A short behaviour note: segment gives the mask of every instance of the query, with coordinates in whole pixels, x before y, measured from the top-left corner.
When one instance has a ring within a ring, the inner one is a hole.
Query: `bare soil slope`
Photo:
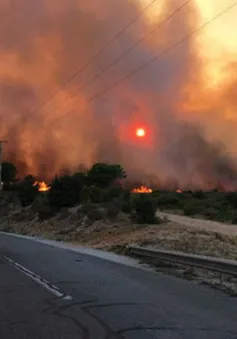
[[[67,241],[97,248],[110,250],[114,249],[118,246],[124,246],[128,244],[135,244],[169,250],[176,250],[191,253],[207,255],[237,260],[237,234],[232,230],[228,233],[230,225],[218,225],[218,227],[212,227],[212,223],[202,220],[194,220],[190,218],[171,215],[167,215],[171,221],[168,220],[160,225],[141,225],[133,224],[127,215],[120,213],[116,218],[112,219],[105,218],[95,221],[90,220],[86,215],[82,215],[79,206],[72,209],[64,210],[52,218],[40,222],[37,216],[32,208],[19,209],[1,220],[0,230],[36,236],[42,236],[46,238]],[[160,216],[165,216],[161,212]]]

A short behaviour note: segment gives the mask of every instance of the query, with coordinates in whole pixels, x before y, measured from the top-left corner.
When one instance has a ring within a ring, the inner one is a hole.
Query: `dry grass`
[[[19,213],[1,225],[0,228],[7,231],[36,236],[43,236],[46,238],[67,241],[97,248],[109,250],[118,246],[124,246],[128,244],[136,244],[146,246],[156,247],[162,249],[180,251],[190,253],[212,256],[237,260],[237,236],[222,233],[180,224],[173,222],[167,222],[160,225],[136,225],[131,223],[127,216],[121,213],[113,221],[104,219],[91,222],[85,217],[80,216],[76,213],[69,216],[66,214],[59,215],[49,220],[38,222],[29,209],[23,213]]]
[[[171,221],[178,224],[187,226],[189,227],[198,228],[213,232],[217,232],[223,234],[233,236],[237,236],[237,225],[233,225],[231,224],[218,222],[214,221],[188,217],[170,213],[162,212],[158,212],[159,216],[166,217]]]

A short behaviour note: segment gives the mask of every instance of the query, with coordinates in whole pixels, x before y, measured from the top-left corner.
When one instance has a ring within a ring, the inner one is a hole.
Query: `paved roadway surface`
[[[80,252],[60,248],[43,243],[4,234],[0,234],[0,339],[7,339],[144,339],[237,339],[237,300],[214,290],[193,283],[140,268],[117,263]]]

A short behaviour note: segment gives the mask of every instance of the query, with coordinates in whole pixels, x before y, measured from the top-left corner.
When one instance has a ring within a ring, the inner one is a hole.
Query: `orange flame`
[[[132,193],[148,193],[146,194],[151,193],[153,192],[152,189],[149,188],[145,186],[141,186],[138,188],[134,188],[132,191]]]
[[[178,189],[177,188],[176,193],[182,193],[182,190]]]
[[[46,192],[50,190],[50,186],[45,183],[44,181],[39,181],[41,182],[36,181],[34,184],[34,186],[38,185],[38,191],[41,192]]]

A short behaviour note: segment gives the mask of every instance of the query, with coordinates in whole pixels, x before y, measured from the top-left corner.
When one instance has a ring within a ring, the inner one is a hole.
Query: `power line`
[[[109,70],[114,66],[121,60],[136,48],[139,44],[143,42],[147,36],[151,35],[154,32],[170,19],[181,10],[185,7],[191,2],[194,0],[188,0],[183,3],[177,8],[173,11],[165,18],[159,22],[159,24],[154,26],[149,32],[145,34],[119,56],[113,61],[105,68],[103,69],[93,77],[84,85],[77,90],[75,94],[82,90],[83,90],[88,87],[91,83]]]
[[[89,97],[88,102],[91,102],[95,100],[102,95],[118,86],[121,83],[130,78],[144,69],[159,59],[164,55],[168,53],[183,43],[191,37],[196,34],[197,34],[207,26],[232,9],[236,6],[237,6],[237,2],[236,2],[231,5],[227,7],[223,10],[210,19],[206,21],[200,26],[189,33],[175,43],[164,50],[160,53],[156,55],[151,59],[135,69],[126,75],[122,77],[112,84],[106,87],[101,91],[97,93],[90,98]],[[72,100],[75,96],[75,94],[73,97],[68,100],[66,104]]]
[[[89,99],[89,103],[93,101],[103,94],[112,89],[116,87],[121,83],[126,80],[130,78],[151,64],[156,61],[162,56],[166,54],[187,40],[194,35],[198,33],[207,26],[232,9],[237,6],[237,2],[236,2],[226,8],[197,28],[179,40],[174,44],[169,47],[151,59],[132,71],[125,76],[121,78],[111,85],[106,87],[105,89],[99,92],[93,96]]]
[[[76,96],[76,94],[82,90],[83,90],[89,86],[93,81],[97,79],[103,74],[113,67],[114,66],[127,55],[133,50],[141,43],[142,43],[147,36],[152,34],[166,22],[169,20],[185,7],[191,2],[194,0],[186,0],[178,7],[156,25],[147,33],[145,34],[141,37],[133,44],[114,60],[105,68],[103,69],[93,77],[87,83],[76,90],[76,91],[66,103]],[[149,6],[155,2],[151,2],[142,12],[141,11],[139,17],[145,12]],[[39,108],[37,111],[41,110],[41,108],[44,108],[44,104],[43,107]],[[74,79],[78,74],[76,73],[73,78]],[[127,29],[123,29],[123,33],[125,30]],[[55,93],[57,94],[60,90]],[[53,95],[50,100],[54,97]]]
[[[109,47],[113,44],[115,40],[116,40],[131,26],[151,7],[157,0],[151,0],[151,2],[146,5],[134,18],[130,21],[107,43],[96,53],[80,68],[58,89],[38,108],[33,112],[31,113],[33,113],[37,112],[45,107],[56,95],[70,83],[80,74],[99,56]]]

